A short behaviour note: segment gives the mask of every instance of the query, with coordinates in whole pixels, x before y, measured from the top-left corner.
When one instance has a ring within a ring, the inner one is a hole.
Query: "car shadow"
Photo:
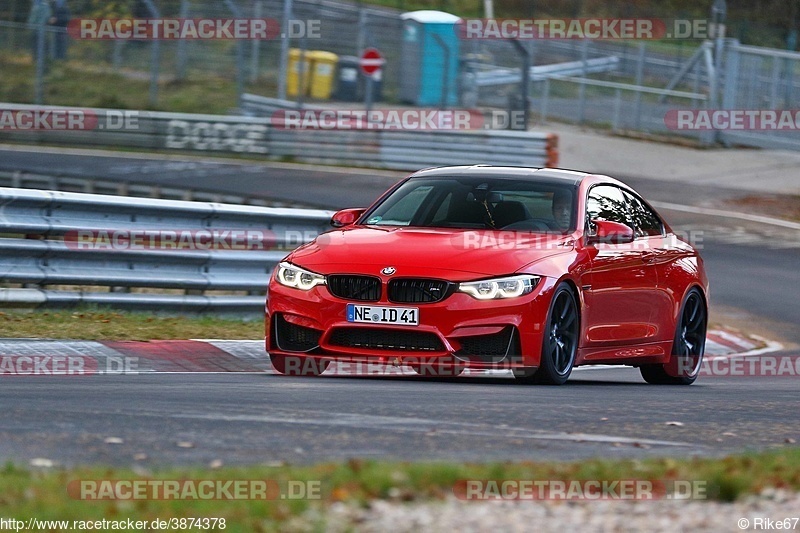
[[[441,377],[406,375],[372,375],[368,374],[340,375],[327,375],[323,374],[319,376],[309,377],[307,379],[330,381],[340,380],[357,381],[415,382],[420,383],[431,383],[469,385],[498,385],[522,387],[539,387],[558,388],[553,386],[543,385],[533,385],[517,381],[510,376],[475,376]],[[582,386],[630,386],[653,387],[643,381],[585,379],[581,378],[571,378],[561,387]],[[270,378],[273,376],[282,379],[304,379],[296,377],[282,376],[275,374],[269,374]]]

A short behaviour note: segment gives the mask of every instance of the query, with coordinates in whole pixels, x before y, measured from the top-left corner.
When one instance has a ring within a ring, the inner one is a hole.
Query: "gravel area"
[[[515,501],[465,502],[454,498],[439,502],[405,504],[391,501],[375,501],[367,508],[341,503],[332,505],[322,517],[315,511],[306,514],[303,519],[287,524],[289,529],[306,530],[323,519],[325,531],[340,532],[350,531],[399,533],[420,531],[435,532],[531,531],[563,533],[567,531],[598,532],[625,532],[632,531],[663,532],[714,532],[767,530],[765,522],[758,528],[757,518],[776,520],[800,516],[800,494],[777,491],[766,491],[762,495],[748,497],[733,503],[710,501],[603,501],[597,502]],[[800,531],[800,522],[790,520],[790,530]],[[739,524],[739,519],[747,519],[747,524]]]

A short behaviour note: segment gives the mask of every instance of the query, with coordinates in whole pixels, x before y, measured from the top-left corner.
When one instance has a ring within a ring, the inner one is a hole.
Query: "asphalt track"
[[[797,377],[707,377],[686,388],[646,386],[634,369],[579,370],[564,387],[528,387],[498,376],[434,380],[408,377],[360,377],[284,378],[268,373],[202,373],[0,378],[0,459],[24,462],[39,456],[64,464],[89,463],[204,464],[218,459],[228,464],[322,461],[356,457],[409,460],[448,459],[462,461],[568,459],[591,457],[639,457],[651,455],[718,455],[739,450],[783,446],[800,439],[800,397]],[[34,147],[31,151],[0,150],[0,170],[69,174],[184,187],[309,204],[332,209],[365,205],[403,174],[224,161],[204,162],[196,158],[107,157],[45,153]],[[784,353],[796,354],[800,338],[800,285],[796,269],[800,255],[797,231],[696,213],[662,211],[675,228],[703,232],[703,254],[712,284],[712,319],[742,327],[784,344]],[[653,201],[700,205],[707,199],[737,195],[734,191],[627,178],[628,182]],[[107,437],[123,438],[123,444],[105,444]]]

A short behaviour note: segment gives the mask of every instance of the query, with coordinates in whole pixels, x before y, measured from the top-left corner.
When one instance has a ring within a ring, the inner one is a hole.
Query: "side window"
[[[625,191],[625,196],[628,201],[632,218],[634,223],[635,237],[655,236],[659,236],[663,235],[663,224],[658,215],[654,212],[639,198]]]
[[[628,210],[628,206],[622,192],[618,187],[602,185],[594,187],[590,190],[587,202],[586,214],[587,218],[587,226],[592,233],[595,230],[591,226],[590,222],[597,219],[621,223],[633,228]]]

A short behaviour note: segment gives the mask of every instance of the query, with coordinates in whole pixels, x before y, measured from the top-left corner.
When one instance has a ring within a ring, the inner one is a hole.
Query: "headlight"
[[[477,299],[482,300],[513,298],[518,297],[531,292],[538,282],[539,277],[531,275],[518,275],[513,276],[470,282],[460,283],[458,290],[466,293]]]
[[[278,265],[278,269],[276,279],[281,285],[307,291],[318,285],[326,284],[326,277],[306,270],[287,262],[283,262]]]

